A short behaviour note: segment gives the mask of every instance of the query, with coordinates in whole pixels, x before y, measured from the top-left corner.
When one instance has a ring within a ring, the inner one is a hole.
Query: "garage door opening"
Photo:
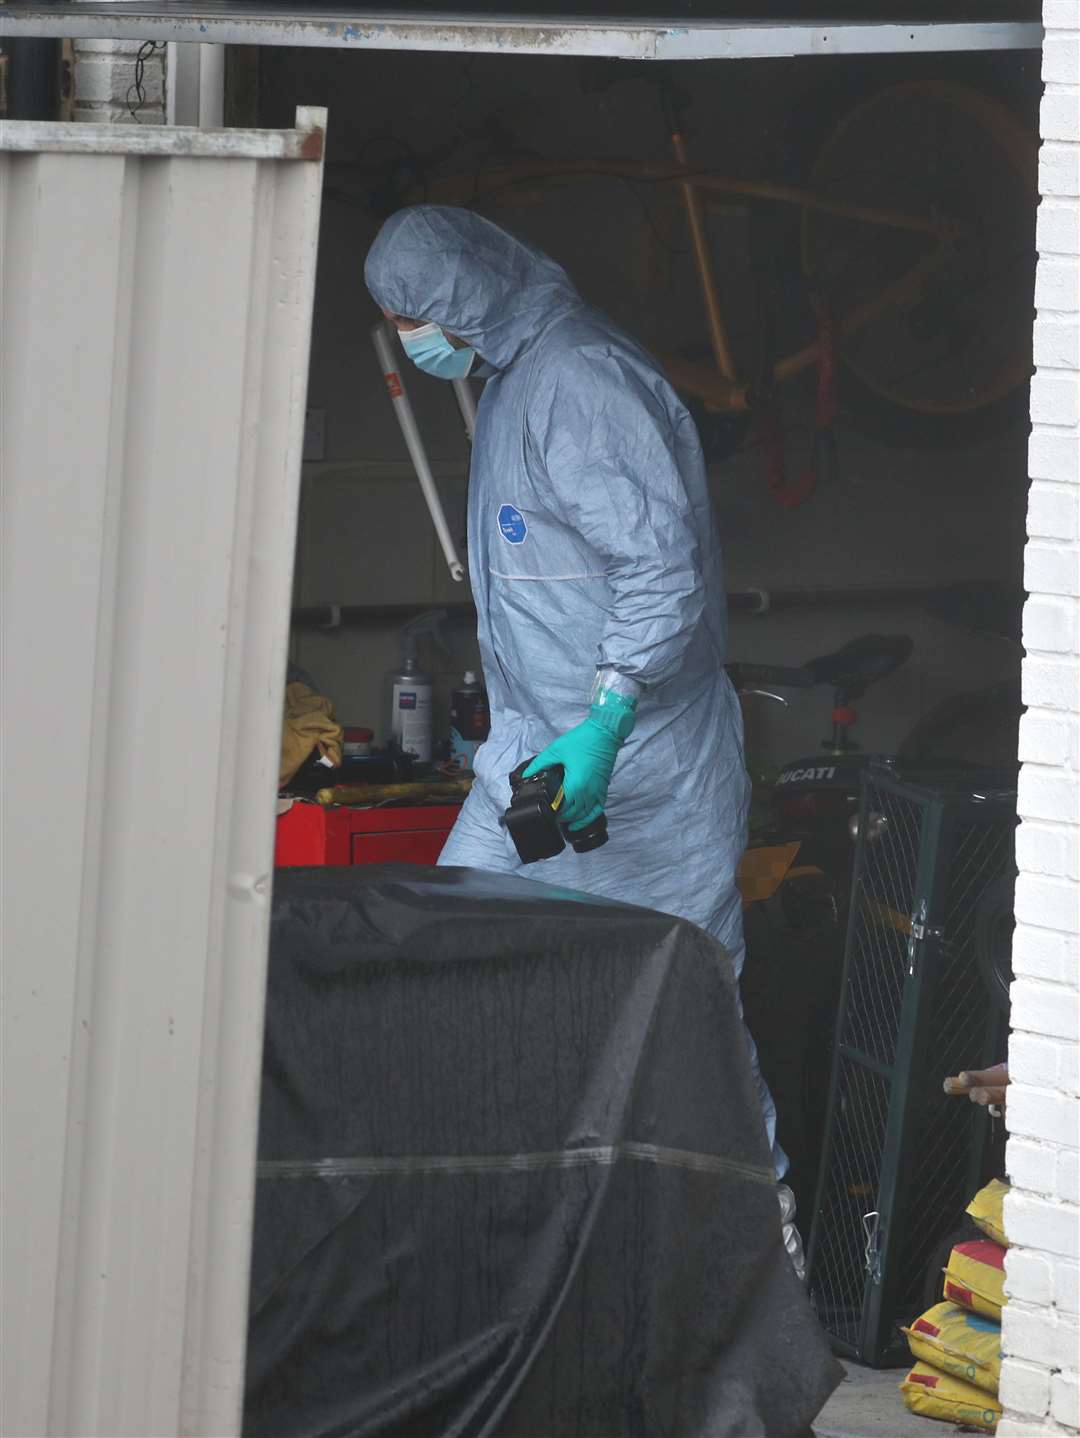
[[[418,624],[418,667],[432,680],[431,770],[386,753],[352,759],[332,779],[313,753],[278,824],[280,862],[358,863],[437,854],[455,815],[453,742],[453,695],[481,672],[472,604],[433,528],[369,335],[380,317],[363,286],[363,259],[383,220],[406,203],[461,204],[517,232],[564,264],[582,294],[658,355],[699,426],[728,573],[731,676],[740,689],[755,796],[743,883],[748,953],[742,986],[808,1232],[814,1222],[812,1293],[839,1350],[877,1365],[904,1361],[895,1323],[915,1317],[959,1193],[1002,1167],[1002,1130],[934,1099],[948,1074],[1004,1058],[1011,929],[1037,162],[1039,63],[1027,52],[656,65],[514,56],[357,55],[276,48],[233,58],[254,121],[274,126],[302,99],[331,110],[291,649],[294,674],[328,697],[353,745],[394,743],[393,693],[407,626]],[[407,390],[455,550],[467,553],[468,433],[451,387],[409,366],[392,333],[396,375]],[[355,791],[327,792],[364,779],[433,784],[427,804],[373,811]],[[954,946],[941,983],[912,996],[921,943]],[[885,1296],[865,1297],[866,1249],[889,1229]]]

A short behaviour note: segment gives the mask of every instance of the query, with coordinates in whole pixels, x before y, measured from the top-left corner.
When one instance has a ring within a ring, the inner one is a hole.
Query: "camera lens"
[[[590,852],[604,845],[608,840],[608,833],[606,815],[601,815],[585,828],[576,830],[568,830],[567,835],[575,852],[581,854]]]

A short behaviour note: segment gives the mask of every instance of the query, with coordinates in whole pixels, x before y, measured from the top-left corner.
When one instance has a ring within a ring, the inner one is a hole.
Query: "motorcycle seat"
[[[815,684],[825,684],[842,691],[850,698],[857,698],[871,685],[884,679],[905,663],[913,651],[913,641],[909,636],[868,634],[854,639],[835,651],[810,661],[805,667],[812,673]]]

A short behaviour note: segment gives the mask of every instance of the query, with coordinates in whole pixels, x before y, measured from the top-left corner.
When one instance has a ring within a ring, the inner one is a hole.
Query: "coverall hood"
[[[508,368],[547,327],[583,303],[566,272],[549,257],[482,217],[461,208],[421,205],[399,211],[385,223],[367,255],[364,281],[377,304],[405,318],[433,322],[471,345],[483,360],[500,370]]]

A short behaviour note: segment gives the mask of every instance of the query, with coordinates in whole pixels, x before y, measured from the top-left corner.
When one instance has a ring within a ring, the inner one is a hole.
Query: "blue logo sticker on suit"
[[[520,545],[525,541],[528,531],[526,521],[518,509],[512,505],[504,504],[499,511],[498,517],[500,532],[504,540],[509,544]]]

